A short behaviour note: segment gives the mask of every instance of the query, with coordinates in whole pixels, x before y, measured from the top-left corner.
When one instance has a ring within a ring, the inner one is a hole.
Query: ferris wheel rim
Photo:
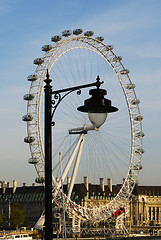
[[[77,43],[80,41],[83,46],[84,43],[88,45],[88,44],[98,50],[99,48],[100,56],[104,57],[117,76],[120,83],[125,96],[128,108],[130,119],[132,139],[130,163],[129,170],[125,181],[121,189],[115,198],[107,205],[113,207],[111,206],[115,203],[117,206],[116,202],[121,200],[121,204],[123,204],[125,200],[129,197],[132,191],[135,184],[135,180],[137,178],[139,170],[135,170],[135,179],[131,179],[129,182],[129,177],[130,171],[132,171],[134,167],[133,161],[134,159],[134,163],[141,162],[142,148],[142,138],[136,138],[136,133],[142,133],[141,115],[140,112],[139,104],[133,104],[130,102],[128,94],[133,94],[135,98],[133,99],[137,99],[136,94],[134,88],[128,89],[127,91],[127,83],[132,86],[132,83],[128,73],[123,74],[119,71],[124,71],[126,70],[121,61],[118,61],[116,65],[114,59],[118,57],[112,50],[107,48],[107,45],[95,38],[79,35],[79,36],[67,38],[55,44],[54,49],[56,55],[56,50],[58,51],[64,47],[67,43],[71,42]],[[49,69],[49,72],[52,67],[50,64],[53,57],[52,53],[52,49],[45,54],[43,63],[37,67],[35,74],[40,73],[40,68],[44,68],[40,79],[40,83],[38,83],[38,87],[40,92],[38,97],[37,112],[37,122],[34,124],[38,126],[37,127],[39,146],[41,150],[42,159],[41,159],[40,163],[35,164],[36,170],[39,177],[43,177],[43,172],[38,169],[42,169],[44,165],[44,153],[41,139],[40,126],[40,111],[41,99],[43,87],[43,81],[41,80],[45,78],[46,69]],[[28,131],[28,136],[32,138],[33,125],[32,127],[29,122],[27,125]],[[33,150],[33,143],[28,143],[30,144],[31,154],[34,159],[35,157],[35,153]],[[27,114],[30,114],[30,102],[28,102]],[[60,58],[66,51],[72,51],[72,48],[66,50],[59,55]],[[139,147],[135,148],[135,142],[139,140]],[[139,117],[136,125],[135,118]],[[127,78],[123,83],[123,77]],[[108,54],[106,51],[105,53],[105,48],[108,49]],[[30,92],[31,92],[32,84],[31,82]],[[108,55],[109,51],[111,55]],[[138,153],[135,152],[138,150]],[[42,67],[43,64],[45,65]]]

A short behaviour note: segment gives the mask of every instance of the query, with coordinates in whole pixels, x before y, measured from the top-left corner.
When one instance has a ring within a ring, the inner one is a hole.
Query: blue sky
[[[144,118],[143,123],[143,130],[145,134],[144,143],[143,168],[139,177],[141,185],[161,185],[161,146],[161,56],[161,0],[137,0],[133,1],[125,0],[106,0],[94,1],[62,0],[58,1],[52,0],[13,0],[0,0],[0,76],[1,80],[0,93],[0,164],[0,180],[12,181],[13,179],[17,179],[20,186],[24,181],[29,185],[33,182],[36,176],[36,170],[29,165],[27,161],[30,156],[29,147],[22,141],[26,134],[26,124],[21,120],[26,111],[26,104],[23,100],[23,95],[29,91],[29,84],[26,79],[28,75],[35,71],[35,67],[32,61],[37,57],[43,56],[41,50],[42,45],[50,43],[50,40],[53,35],[61,34],[62,30],[69,29],[82,28],[84,31],[93,30],[98,37],[100,35],[105,37],[105,43],[114,45],[115,53],[123,57],[123,63],[130,71],[130,76],[132,80],[136,85],[136,93],[140,101],[141,112]]]

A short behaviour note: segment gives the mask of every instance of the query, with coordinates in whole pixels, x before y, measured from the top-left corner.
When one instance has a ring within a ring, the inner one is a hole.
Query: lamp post
[[[44,88],[45,94],[45,130],[44,134],[45,138],[45,239],[47,240],[51,240],[52,238],[53,231],[52,226],[52,138],[51,119],[51,97],[52,87],[50,84],[52,80],[50,78],[49,80],[49,75],[47,70],[46,80],[44,80],[46,84]]]
[[[78,107],[77,110],[83,112],[88,112],[88,115],[93,127],[97,129],[104,123],[107,117],[108,112],[114,112],[118,110],[118,108],[111,106],[111,101],[103,97],[108,93],[104,89],[100,89],[100,85],[104,82],[100,82],[99,75],[96,82],[89,84],[63,89],[55,91],[52,91],[52,87],[50,84],[52,80],[48,78],[50,77],[47,69],[46,79],[44,81],[46,84],[44,88],[45,96],[45,125],[44,127],[45,131],[44,136],[45,134],[45,240],[52,240],[53,229],[52,228],[52,126],[54,126],[52,119],[57,108],[59,104],[66,96],[72,92],[77,90],[79,95],[81,93],[80,89],[96,86],[96,89],[90,89],[89,93],[92,97],[84,101],[84,106]],[[56,104],[54,99],[52,102],[52,95],[54,95],[54,98],[58,100]],[[61,95],[62,93],[66,93],[62,96]],[[50,110],[53,109],[53,113],[52,110]]]

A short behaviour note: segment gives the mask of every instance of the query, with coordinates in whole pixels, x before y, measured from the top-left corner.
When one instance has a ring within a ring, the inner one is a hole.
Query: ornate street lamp
[[[118,108],[111,106],[111,101],[108,99],[104,98],[104,97],[107,93],[108,92],[104,89],[100,89],[100,84],[97,85],[97,89],[91,89],[89,92],[90,95],[92,95],[92,97],[86,100],[85,99],[84,105],[77,108],[78,111],[84,112],[88,112],[88,115],[89,119],[93,125],[97,128],[99,128],[106,120],[108,113],[118,111]],[[100,79],[98,75],[97,80],[98,84],[100,81]]]
[[[95,83],[83,85],[78,86],[59,90],[55,91],[52,91],[52,87],[50,84],[52,80],[49,77],[48,69],[45,81],[46,85],[44,86],[45,96],[45,127],[44,125],[45,133],[45,190],[45,240],[52,240],[53,229],[52,228],[52,134],[51,127],[55,125],[52,119],[57,108],[59,104],[64,98],[66,96],[72,92],[78,90],[89,87],[96,86],[96,89],[90,89],[89,93],[92,97],[84,101],[84,106],[79,107],[76,109],[82,112],[87,112],[90,120],[92,124],[92,128],[90,125],[89,129],[98,129],[105,121],[109,112],[114,112],[118,110],[118,108],[111,106],[111,101],[103,97],[108,93],[104,89],[100,89],[100,85],[104,82],[100,82],[99,75]],[[52,98],[52,94],[57,101],[57,104]],[[85,125],[81,130],[86,131]],[[61,93],[65,93],[62,97]],[[80,94],[80,91],[76,92]]]

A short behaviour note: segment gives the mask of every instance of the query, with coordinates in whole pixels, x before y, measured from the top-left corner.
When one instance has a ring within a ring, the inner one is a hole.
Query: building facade
[[[34,183],[33,186],[27,186],[24,183],[22,187],[17,187],[17,181],[13,180],[13,186],[11,187],[10,183],[3,181],[1,185],[0,192],[0,213],[4,220],[5,226],[10,226],[10,217],[12,206],[17,203],[25,209],[25,216],[29,225],[34,226],[44,209],[45,195],[44,190],[44,186],[36,186]],[[131,196],[127,202],[125,210],[127,213],[125,217],[124,222],[125,226],[129,227],[130,226],[134,227],[135,226],[161,226],[161,186],[142,186],[136,185]],[[107,180],[107,186],[104,182],[104,178],[100,178],[100,185],[92,184],[88,182],[88,177],[84,177],[84,182],[80,184],[75,184],[73,190],[71,197],[73,201],[83,206],[90,207],[98,206],[103,206],[109,202],[116,196],[120,189],[122,185],[120,184],[116,185],[112,185],[112,180],[110,179]],[[68,192],[68,184],[63,186],[64,192]]]
[[[4,223],[5,227],[11,226],[10,225],[10,218],[12,206],[16,206],[15,205],[19,206],[24,209],[25,213],[25,217],[26,221],[29,225],[33,226],[38,219],[39,219],[40,215],[44,209],[44,187],[42,186],[35,186],[35,184],[32,185],[34,186],[27,186],[24,183],[22,187],[17,187],[17,182],[15,179],[13,182],[13,187],[11,187],[9,181],[8,183],[4,181],[3,180],[2,185],[0,189],[0,213],[4,220]]]
[[[130,212],[129,210],[130,220],[132,225],[145,226],[160,226],[161,224],[161,186],[140,186],[136,185],[134,189],[133,194],[129,202],[129,206]]]

